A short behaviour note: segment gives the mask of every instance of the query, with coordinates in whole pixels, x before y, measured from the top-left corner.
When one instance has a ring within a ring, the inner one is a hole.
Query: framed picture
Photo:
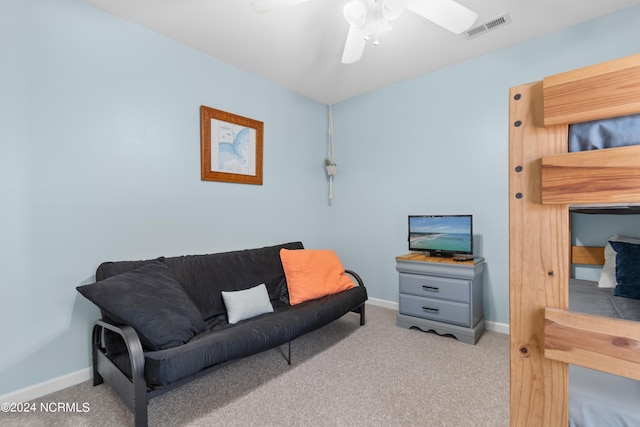
[[[263,122],[218,110],[202,105],[200,109],[201,123],[201,180],[218,181],[262,185],[263,177]]]

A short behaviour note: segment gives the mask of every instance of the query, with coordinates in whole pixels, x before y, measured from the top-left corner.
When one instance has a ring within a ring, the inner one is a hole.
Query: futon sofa
[[[96,270],[96,283],[77,287],[78,291],[101,309],[102,318],[94,323],[92,340],[93,378],[94,386],[106,382],[114,389],[133,413],[136,427],[146,426],[148,422],[147,410],[149,399],[210,372],[225,362],[288,344],[287,362],[291,365],[291,340],[319,328],[351,312],[359,313],[360,326],[365,324],[365,304],[367,293],[362,280],[354,271],[345,270],[333,251],[306,250],[300,241],[273,246],[214,254],[181,256],[138,261],[104,262]]]

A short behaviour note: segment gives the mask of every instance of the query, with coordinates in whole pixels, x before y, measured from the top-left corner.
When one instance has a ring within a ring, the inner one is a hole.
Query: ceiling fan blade
[[[291,6],[309,1],[310,0],[254,0],[251,4],[251,8],[254,12],[259,13],[264,13],[272,11],[278,9]]]
[[[456,34],[460,34],[468,29],[473,25],[479,14],[452,0],[407,0],[405,7],[415,13],[431,21]]]
[[[359,27],[351,25],[349,29],[341,62],[345,64],[350,64],[358,61],[361,59],[366,43],[365,36],[366,38],[366,32],[364,27]]]

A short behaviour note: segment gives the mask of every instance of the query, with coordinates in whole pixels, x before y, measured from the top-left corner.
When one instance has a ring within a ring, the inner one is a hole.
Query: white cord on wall
[[[329,177],[329,200],[332,200],[333,196],[333,176],[335,176],[337,170],[337,166],[335,163],[334,151],[333,130],[332,105],[329,105],[328,110],[329,114],[328,143],[328,153],[327,158],[325,162],[327,173]]]

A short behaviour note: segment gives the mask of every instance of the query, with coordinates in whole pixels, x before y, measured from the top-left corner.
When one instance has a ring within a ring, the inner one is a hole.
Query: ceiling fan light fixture
[[[360,60],[366,44],[371,36],[375,37],[374,45],[379,46],[378,34],[391,30],[390,21],[398,17],[406,9],[458,35],[470,29],[477,19],[478,14],[453,0],[351,0],[343,6],[343,14],[349,24],[349,28],[341,62],[349,65]],[[254,12],[262,13],[310,1],[311,0],[252,0],[251,7]]]
[[[405,6],[405,0],[383,0],[381,7],[383,17],[388,20],[393,20],[397,18],[404,10]]]
[[[368,9],[366,5],[362,1],[358,0],[353,0],[345,5],[343,10],[345,18],[350,25],[356,27],[360,28],[365,26]]]
[[[476,21],[478,14],[453,0],[351,0],[343,6],[344,17],[349,24],[349,28],[341,62],[345,64],[350,64],[360,60],[367,42],[372,36],[376,37],[373,44],[379,46],[378,34],[392,29],[389,21],[397,18],[406,9],[458,35],[470,29]],[[263,13],[289,6],[293,6],[311,0],[252,0],[251,7],[254,12]]]

